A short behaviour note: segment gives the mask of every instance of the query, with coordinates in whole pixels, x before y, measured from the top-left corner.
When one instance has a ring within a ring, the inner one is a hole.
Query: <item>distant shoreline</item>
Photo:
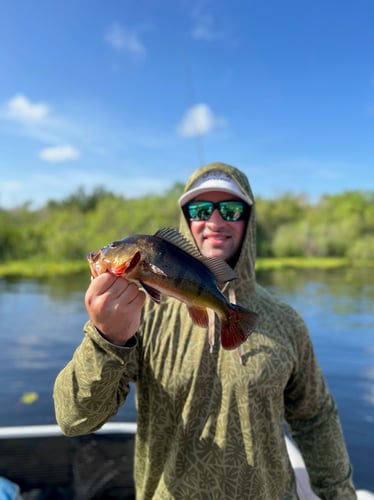
[[[85,274],[89,275],[89,270],[88,263],[84,261],[67,261],[55,262],[26,260],[20,261],[13,261],[6,263],[0,264],[0,278],[15,277],[36,278],[40,278],[52,276],[59,276],[75,274]],[[256,270],[261,271],[267,271],[283,269],[313,269],[328,270],[351,267],[374,267],[374,260],[356,261],[352,261],[346,258],[335,258],[285,257],[283,258],[258,258],[256,261]]]

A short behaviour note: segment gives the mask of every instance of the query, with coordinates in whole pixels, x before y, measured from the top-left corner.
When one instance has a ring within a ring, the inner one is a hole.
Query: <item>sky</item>
[[[289,193],[306,195],[311,202],[326,194],[374,189],[374,0],[1,0],[0,5],[0,208],[10,209],[26,203],[35,209],[52,200],[62,200],[83,187],[88,193],[99,187],[129,198],[168,191],[177,182],[184,183],[193,171],[203,164],[220,161],[234,165],[246,173],[256,196],[271,198]]]

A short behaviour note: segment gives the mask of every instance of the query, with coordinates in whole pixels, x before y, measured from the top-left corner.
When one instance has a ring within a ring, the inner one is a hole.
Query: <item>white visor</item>
[[[242,191],[234,180],[224,172],[217,170],[212,170],[198,178],[192,185],[190,189],[179,198],[179,204],[181,207],[185,205],[190,201],[202,193],[215,191],[227,193],[244,201],[250,206],[254,203],[252,201],[246,193]]]

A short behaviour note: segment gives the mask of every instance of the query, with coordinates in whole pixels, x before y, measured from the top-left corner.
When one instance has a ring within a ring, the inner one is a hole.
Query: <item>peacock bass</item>
[[[208,327],[209,319],[208,310],[212,310],[220,317],[221,329],[221,343],[224,349],[231,350],[239,347],[256,327],[258,314],[236,304],[231,304],[218,286],[236,278],[236,273],[223,259],[205,257],[182,235],[174,229],[166,228],[158,231],[153,235],[136,234],[108,244],[101,249],[90,253],[88,259],[93,278],[107,271],[117,276],[123,276],[127,279],[139,283],[155,302],[160,303],[162,295],[172,296],[186,304],[192,321],[199,326]]]

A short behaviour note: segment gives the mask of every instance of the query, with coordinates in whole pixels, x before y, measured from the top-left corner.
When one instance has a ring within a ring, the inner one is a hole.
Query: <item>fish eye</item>
[[[119,243],[118,241],[114,241],[110,243],[108,243],[104,248],[103,246],[102,251],[104,254],[109,251],[117,248]]]

